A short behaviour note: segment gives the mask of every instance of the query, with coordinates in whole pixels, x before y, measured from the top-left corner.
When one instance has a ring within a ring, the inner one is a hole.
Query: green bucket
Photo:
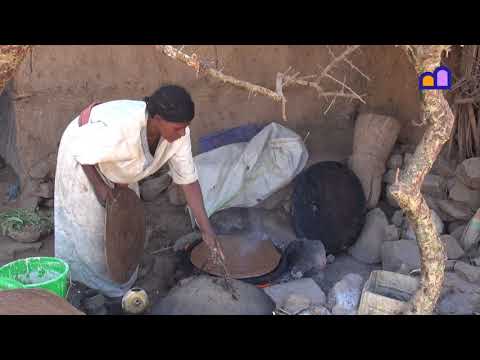
[[[65,298],[67,294],[69,282],[69,267],[67,263],[59,258],[49,257],[32,257],[30,258],[20,259],[0,267],[0,290],[26,288],[26,289],[37,288],[44,289],[52,292],[61,297]]]

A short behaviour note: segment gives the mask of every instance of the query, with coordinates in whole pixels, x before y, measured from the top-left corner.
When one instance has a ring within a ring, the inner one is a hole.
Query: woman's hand
[[[202,233],[202,236],[203,240],[207,245],[211,251],[214,261],[217,262],[220,260],[224,263],[225,261],[225,256],[222,248],[219,242],[215,233],[211,232],[207,233]]]

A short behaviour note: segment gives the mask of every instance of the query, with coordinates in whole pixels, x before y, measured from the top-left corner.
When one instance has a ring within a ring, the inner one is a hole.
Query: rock
[[[445,181],[442,177],[437,175],[427,174],[425,178],[421,188],[421,192],[427,194],[431,195],[434,197],[443,199],[446,198],[446,188]]]
[[[399,144],[399,149],[400,153],[404,154],[406,153],[410,153],[411,156],[416,149],[416,145],[414,144],[401,144],[400,146]]]
[[[335,256],[333,254],[329,254],[327,257],[327,264],[332,264],[335,260]]]
[[[440,297],[435,308],[435,313],[441,315],[471,315],[475,312],[479,311],[478,307],[480,303],[480,288],[478,285],[467,282],[455,273],[451,272],[446,272],[444,281]]]
[[[466,222],[464,221],[454,221],[449,223],[447,229],[449,234],[450,234],[456,230],[458,228],[464,226],[466,226]]]
[[[9,238],[0,235],[0,261],[10,261],[17,257],[19,253],[20,254],[26,251],[31,251],[33,250],[38,251],[42,246],[42,242],[30,243],[23,243],[15,241]]]
[[[399,229],[394,225],[388,225],[386,228],[385,237],[385,241],[395,241],[399,240]]]
[[[396,208],[400,208],[400,207],[396,201],[392,196],[390,192],[390,189],[391,185],[387,185],[386,187],[385,194],[386,199],[388,204],[392,207],[398,209]]]
[[[95,313],[99,310],[104,307],[106,299],[105,298],[102,294],[98,294],[91,297],[87,298],[84,299],[82,303],[83,306],[87,312],[88,313]]]
[[[151,201],[157,198],[161,193],[167,189],[171,182],[171,177],[167,174],[163,174],[163,175],[146,180],[141,184],[140,189],[142,199],[146,201]]]
[[[387,167],[390,169],[396,170],[398,168],[402,168],[403,158],[401,154],[393,154],[389,159],[387,162]]]
[[[445,271],[454,271],[454,267],[457,261],[455,260],[446,260],[445,263]]]
[[[297,273],[294,277],[298,278],[302,277],[310,271],[313,270],[321,270],[326,267],[327,261],[325,248],[320,240],[310,240],[304,239],[302,240],[297,240],[289,244],[285,252],[284,256],[286,256],[288,267],[292,275]]]
[[[471,190],[461,182],[458,178],[455,182],[454,186],[450,189],[449,194],[449,198],[455,201],[460,202],[467,204],[475,212],[480,206],[480,191],[476,190]]]
[[[332,315],[328,309],[322,306],[312,306],[307,309],[300,312],[298,315]]]
[[[460,240],[461,237],[467,225],[466,224],[456,228],[450,235],[454,237],[457,241]]]
[[[471,158],[463,161],[462,163],[458,165],[456,171],[456,175],[460,181],[461,181],[467,186],[471,189],[480,190],[480,157],[474,157],[476,158]]]
[[[404,227],[403,238],[409,240],[416,240],[416,236],[412,226],[410,224],[407,218],[405,218],[404,225]],[[444,230],[444,225],[441,219],[440,218],[433,209],[431,209],[431,213],[432,219],[439,235],[443,234]]]
[[[41,198],[50,199],[54,198],[54,186],[52,182],[45,182],[39,184],[37,190],[32,194],[39,197]]]
[[[388,224],[388,220],[382,210],[376,208],[367,213],[365,224],[358,239],[352,247],[350,247],[349,252],[353,257],[359,261],[369,264],[377,263],[381,261],[381,245],[386,239],[386,232]]]
[[[0,156],[0,170],[4,169],[6,167],[6,163],[4,159]]]
[[[391,185],[392,184],[395,182],[396,177],[396,173],[397,171],[393,169],[389,169],[384,175],[382,179],[383,182]]]
[[[453,236],[449,235],[443,235],[439,237],[445,245],[445,249],[447,254],[448,259],[452,259],[455,260],[460,258],[464,256],[465,254],[464,250],[461,248],[457,241]]]
[[[404,219],[404,214],[403,210],[396,210],[391,220],[392,224],[393,224],[398,227],[401,227],[403,223]]]
[[[282,306],[290,295],[293,294],[301,295],[306,298],[309,299],[312,305],[324,305],[326,301],[326,297],[321,288],[317,285],[313,279],[309,278],[304,278],[302,279],[296,280],[271,286],[264,289],[265,293],[274,301],[277,306]]]
[[[468,221],[473,216],[473,212],[468,205],[463,204],[452,200],[438,200],[437,203],[440,209],[448,215],[457,220],[461,220]]]
[[[383,270],[395,272],[399,270],[402,266],[403,263],[405,268],[409,271],[420,268],[420,254],[418,246],[416,242],[408,240],[400,240],[398,241],[384,242],[382,246],[382,262]]]
[[[172,183],[169,187],[167,191],[169,202],[173,205],[178,206],[182,206],[186,205],[186,200],[182,190],[178,184]]]
[[[310,299],[300,294],[290,294],[286,299],[281,309],[292,315],[295,315],[302,311],[307,309],[310,307],[311,303]]]
[[[235,291],[237,298],[233,297],[231,292],[224,287],[223,279],[204,275],[199,276],[194,276],[183,280],[164,297],[152,306],[151,314],[156,315],[271,315],[275,308],[275,304],[265,292],[255,286],[242,281],[232,279],[231,284]]]
[[[473,283],[477,283],[480,279],[480,267],[473,266],[461,261],[457,261],[454,268],[455,273],[463,279],[469,282]]]
[[[471,263],[475,266],[480,266],[480,257],[476,257],[476,258],[471,259]]]
[[[437,175],[447,178],[455,176],[455,165],[453,161],[450,161],[446,160],[444,156],[440,155],[441,156],[438,156],[432,167],[432,168],[431,172]]]
[[[182,251],[191,246],[196,242],[202,239],[202,235],[200,231],[194,231],[192,232],[182,236],[178,239],[175,242],[173,246],[174,251]]]
[[[33,229],[25,227],[26,228],[20,231],[12,230],[8,231],[8,236],[12,239],[19,242],[24,243],[30,243],[37,242],[40,238],[43,232],[39,229]]]
[[[351,273],[348,274],[341,280],[333,286],[328,295],[328,307],[332,309],[332,314],[339,315],[356,313],[359,304],[362,288],[364,281],[360,275]]]
[[[50,165],[47,160],[46,162],[45,160],[39,162],[30,169],[29,174],[33,179],[39,179],[37,180],[43,179],[47,176],[50,170]]]

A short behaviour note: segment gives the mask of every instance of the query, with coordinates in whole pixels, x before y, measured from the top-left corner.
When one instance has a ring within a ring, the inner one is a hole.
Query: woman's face
[[[157,114],[154,118],[156,126],[162,137],[166,140],[171,143],[175,141],[185,135],[185,129],[190,124],[186,123],[179,123],[171,122],[167,121],[160,117]]]

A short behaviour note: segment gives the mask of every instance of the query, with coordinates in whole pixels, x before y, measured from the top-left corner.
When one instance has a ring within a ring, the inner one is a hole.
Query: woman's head
[[[194,104],[189,93],[182,87],[174,85],[165,85],[156,90],[151,96],[144,99],[146,103],[146,107],[150,121],[152,121],[154,126],[167,141],[172,142],[185,135],[185,128],[189,125],[193,118],[195,113]]]

